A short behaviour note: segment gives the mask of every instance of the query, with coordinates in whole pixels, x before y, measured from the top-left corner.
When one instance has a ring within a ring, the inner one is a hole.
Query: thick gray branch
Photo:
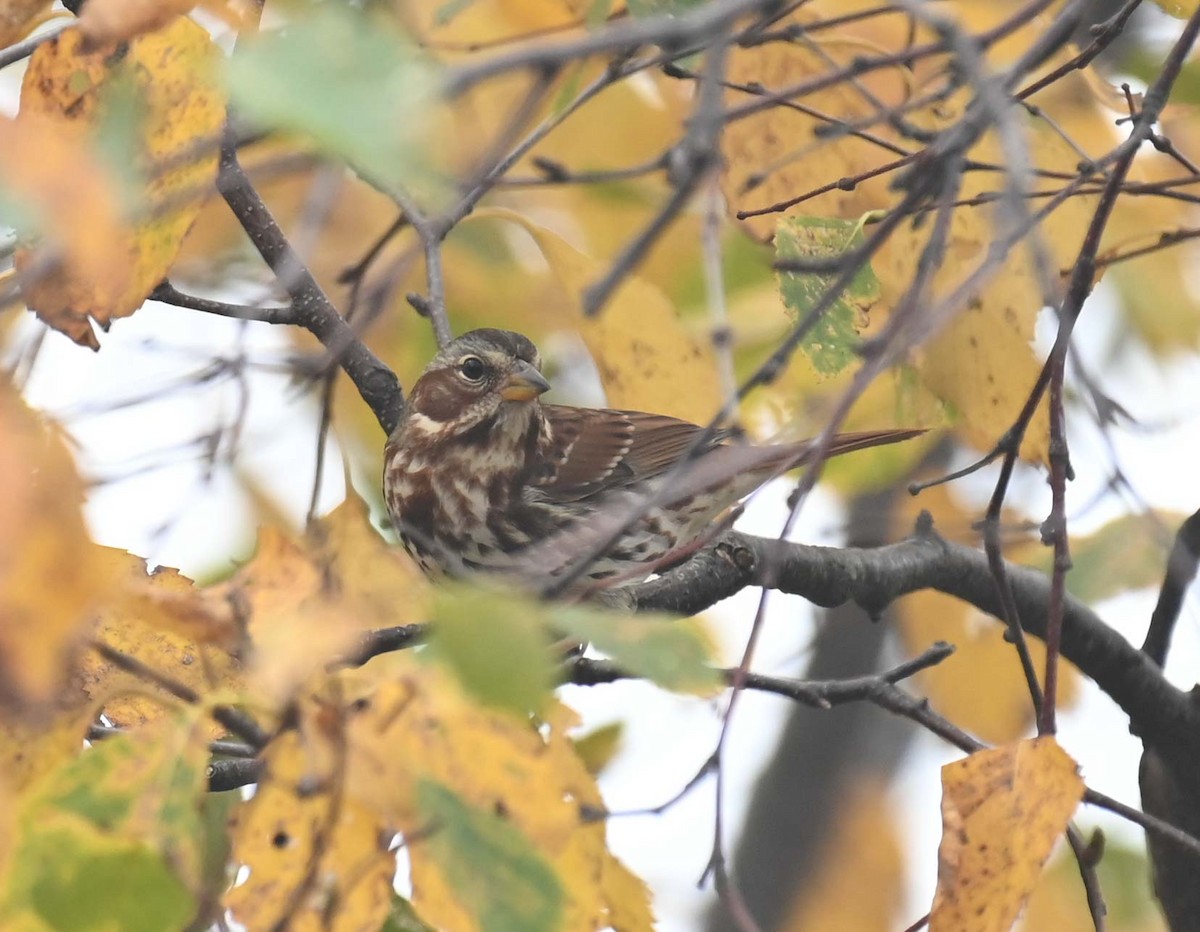
[[[898,596],[930,588],[959,598],[996,617],[1002,610],[984,552],[937,537],[924,516],[915,535],[903,542],[877,548],[825,548],[731,533],[686,563],[635,590],[638,609],[694,614],[747,586],[760,584],[769,566],[774,589],[798,595],[826,608],[854,601],[874,616]],[[1169,758],[1195,761],[1200,753],[1200,713],[1185,693],[1165,681],[1155,664],[1082,603],[1067,596],[1062,635],[1062,653],[1092,679],[1130,716],[1131,730]],[[1051,580],[1036,570],[1010,565],[1008,569],[1022,629],[1039,638],[1044,637]]]

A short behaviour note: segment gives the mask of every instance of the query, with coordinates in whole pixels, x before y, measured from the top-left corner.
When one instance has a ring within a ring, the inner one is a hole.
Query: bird
[[[405,549],[429,576],[458,578],[486,574],[560,595],[584,598],[608,588],[638,583],[706,541],[715,521],[740,500],[773,477],[811,460],[815,442],[755,446],[739,441],[731,430],[712,430],[663,414],[542,403],[541,397],[549,388],[536,346],[526,336],[510,331],[483,327],[466,333],[443,346],[414,384],[402,416],[384,448],[383,491],[390,518]],[[826,456],[902,441],[924,432],[918,428],[836,434],[827,445]]]

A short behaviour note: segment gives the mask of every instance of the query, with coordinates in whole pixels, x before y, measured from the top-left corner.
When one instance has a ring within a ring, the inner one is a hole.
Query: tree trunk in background
[[[780,930],[787,919],[797,893],[815,873],[824,844],[844,814],[848,790],[866,776],[884,784],[896,768],[915,733],[914,726],[863,702],[823,711],[793,705],[773,757],[761,775],[732,861],[736,883],[762,930]],[[837,678],[868,674],[880,670],[885,641],[894,636],[887,616],[873,623],[857,605],[846,605],[823,613],[809,668],[794,673],[811,678]],[[865,547],[885,543],[896,496],[907,494],[900,489],[864,496],[851,503],[848,514],[847,545]],[[736,927],[716,901],[705,918],[708,932],[734,932]]]

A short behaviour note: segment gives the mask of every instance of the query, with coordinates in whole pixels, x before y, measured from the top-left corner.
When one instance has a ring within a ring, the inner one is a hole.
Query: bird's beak
[[[501,388],[500,394],[503,399],[509,401],[530,401],[551,388],[548,382],[531,363],[521,361],[508,377]]]

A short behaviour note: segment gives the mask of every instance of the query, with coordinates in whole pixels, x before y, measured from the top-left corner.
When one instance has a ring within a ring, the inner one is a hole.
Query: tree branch
[[[314,335],[355,384],[364,400],[375,414],[385,433],[391,433],[403,411],[404,397],[396,375],[360,340],[358,335],[341,316],[292,247],[268,208],[250,182],[239,163],[233,141],[227,138],[222,145],[217,187],[256,248],[292,301],[291,313],[296,323]]]
[[[874,616],[897,597],[924,589],[935,589],[961,599],[998,618],[1003,611],[984,552],[944,540],[935,533],[927,516],[923,516],[913,537],[900,543],[872,549],[818,547],[730,533],[683,565],[633,590],[638,609],[694,614],[746,587],[761,584],[766,566],[771,568],[774,587],[827,607],[854,601]],[[1062,653],[1100,686],[1130,717],[1132,731],[1173,759],[1195,760],[1200,753],[1200,713],[1186,694],[1166,681],[1155,664],[1102,621],[1091,609],[1068,594],[1064,600]],[[1008,564],[1012,593],[1023,630],[1044,638],[1051,580],[1036,570]]]

